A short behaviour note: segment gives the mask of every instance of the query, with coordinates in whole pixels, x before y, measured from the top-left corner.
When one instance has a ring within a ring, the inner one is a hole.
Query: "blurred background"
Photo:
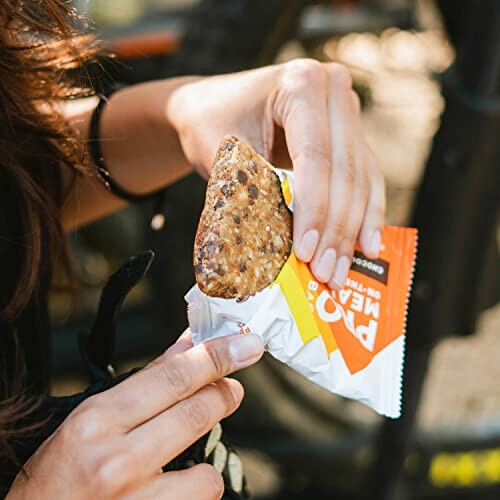
[[[240,374],[248,395],[239,413],[224,424],[225,433],[237,444],[245,463],[249,486],[257,499],[322,499],[500,499],[500,304],[499,256],[500,140],[500,3],[496,0],[336,0],[332,1],[272,0],[74,0],[77,7],[88,19],[81,30],[96,32],[114,58],[90,70],[102,84],[113,80],[126,84],[186,74],[208,75],[239,70],[301,57],[340,62],[349,67],[363,107],[363,118],[368,140],[387,179],[388,224],[418,226],[420,233],[419,259],[410,310],[403,417],[397,421],[383,421],[363,405],[331,395],[269,358]],[[76,305],[65,292],[52,293],[51,306],[57,329],[53,346],[54,369],[53,394],[68,394],[87,386],[76,342],[78,332],[90,328],[104,282],[127,256],[151,247],[157,256],[148,276],[128,297],[119,321],[115,365],[120,372],[146,363],[175,340],[187,325],[183,295],[194,282],[192,267],[193,240],[204,197],[205,183],[193,174],[165,190],[165,227],[160,231],[150,230],[151,204],[135,205],[70,235],[82,284]]]

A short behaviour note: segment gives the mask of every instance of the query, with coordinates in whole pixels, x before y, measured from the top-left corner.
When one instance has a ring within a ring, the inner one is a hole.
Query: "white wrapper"
[[[206,296],[196,285],[186,294],[189,322],[195,344],[217,337],[238,333],[254,333],[262,338],[270,354],[314,382],[336,394],[361,401],[381,414],[394,418],[400,415],[406,307],[415,257],[416,231],[412,229],[385,227],[382,236],[383,250],[380,258],[372,261],[357,251],[355,261],[344,289],[339,292],[332,292],[316,281],[305,264],[297,261],[293,252],[277,279],[272,285],[243,302]],[[293,210],[293,179],[289,173],[277,170],[288,206]]]

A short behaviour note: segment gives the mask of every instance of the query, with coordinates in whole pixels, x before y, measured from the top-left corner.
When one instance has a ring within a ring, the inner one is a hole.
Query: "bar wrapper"
[[[382,232],[382,245],[379,259],[368,259],[357,247],[344,289],[337,292],[316,281],[307,264],[298,260],[292,251],[275,281],[262,291],[242,302],[205,295],[196,285],[187,293],[188,317],[194,344],[213,338],[233,334],[253,333],[261,336],[270,354],[324,388],[339,395],[361,401],[381,414],[393,418],[400,417],[406,321],[408,301],[414,270],[417,239],[417,229],[385,226]],[[280,181],[286,204],[293,213],[293,172],[275,169]]]

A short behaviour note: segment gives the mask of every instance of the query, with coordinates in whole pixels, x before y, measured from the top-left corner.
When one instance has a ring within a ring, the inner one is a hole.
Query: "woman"
[[[302,60],[237,74],[207,78],[187,77],[146,83],[121,89],[100,106],[98,129],[90,126],[98,98],[65,99],[93,94],[90,89],[78,88],[65,77],[65,70],[75,70],[96,51],[91,39],[78,37],[62,0],[4,0],[0,5],[0,199],[2,203],[0,221],[1,288],[0,365],[2,369],[0,419],[1,486],[9,499],[28,498],[221,498],[223,485],[220,473],[205,463],[183,471],[160,474],[161,468],[238,407],[244,394],[240,383],[225,376],[258,360],[264,351],[260,339],[253,335],[226,337],[194,348],[187,334],[150,365],[117,385],[82,402],[32,455],[13,481],[30,438],[42,424],[34,418],[38,397],[47,391],[48,366],[47,295],[54,260],[68,257],[63,233],[108,214],[126,203],[103,183],[88,148],[89,129],[96,132],[105,165],[115,183],[129,192],[141,194],[155,191],[195,169],[208,177],[212,159],[222,135],[232,134],[245,140],[278,165],[292,164],[296,174],[294,249],[299,259],[309,263],[317,279],[337,289],[345,282],[356,240],[370,258],[378,254],[385,207],[384,183],[362,134],[358,101],[352,90],[348,73],[341,65]]]

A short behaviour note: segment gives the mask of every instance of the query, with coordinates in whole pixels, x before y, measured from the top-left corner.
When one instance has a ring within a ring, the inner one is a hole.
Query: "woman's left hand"
[[[335,289],[343,287],[351,263],[356,240],[367,257],[376,258],[380,248],[385,211],[384,181],[364,137],[361,124],[359,100],[353,90],[350,76],[346,68],[336,63],[322,64],[313,60],[296,60],[287,63],[231,75],[212,77],[183,85],[171,95],[167,110],[168,118],[177,130],[187,159],[206,177],[209,173],[215,152],[223,136],[230,134],[248,142],[262,155],[278,166],[293,165],[295,176],[294,248],[297,258],[310,263],[311,270],[317,279]]]

